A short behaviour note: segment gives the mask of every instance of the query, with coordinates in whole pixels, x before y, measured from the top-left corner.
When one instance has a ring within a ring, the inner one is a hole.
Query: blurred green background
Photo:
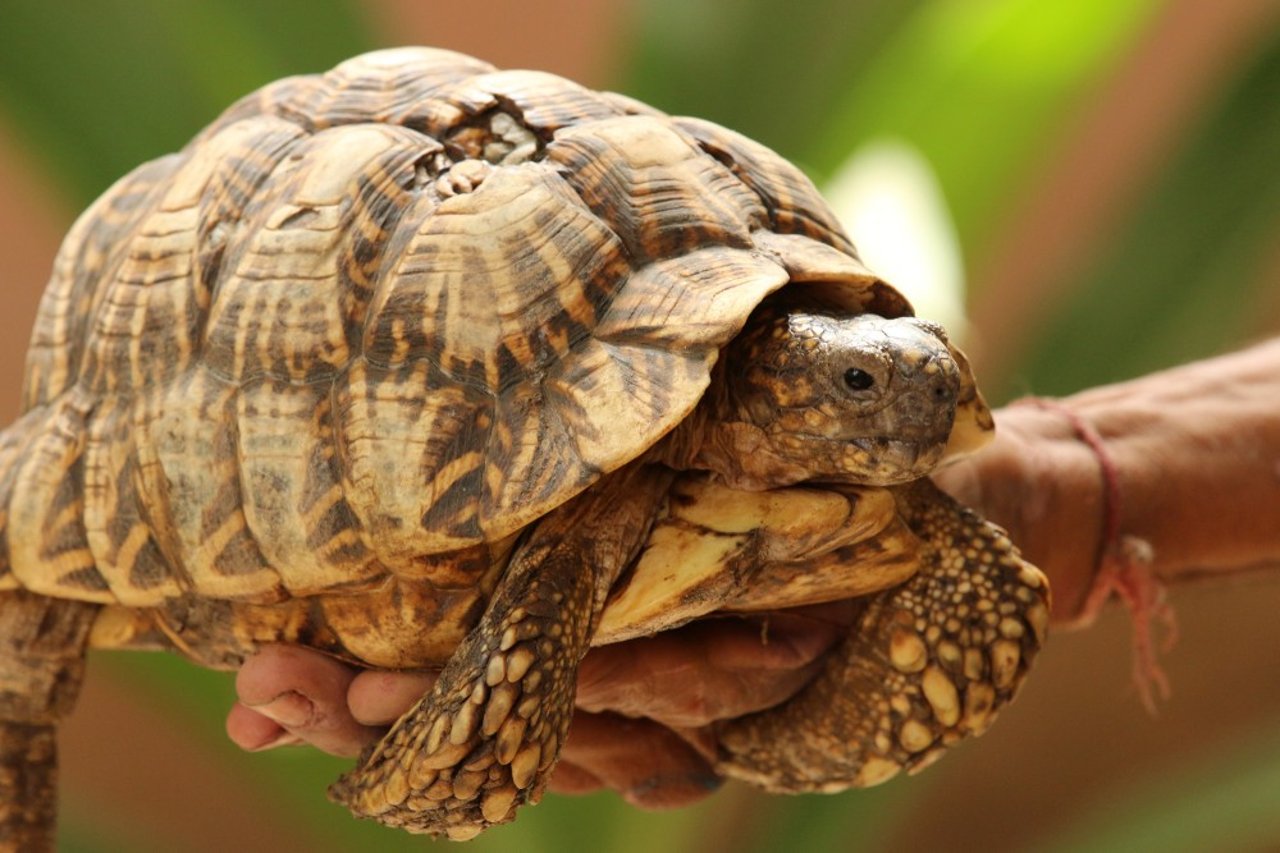
[[[735,127],[800,163],[821,187],[848,166],[851,154],[886,140],[915,153],[937,191],[933,211],[953,233],[968,319],[967,343],[990,397],[1064,393],[1221,351],[1280,329],[1280,3],[1248,0],[634,0],[630,3],[494,0],[482,5],[393,0],[0,0],[0,275],[4,283],[0,415],[16,412],[24,343],[57,241],[79,209],[135,164],[175,149],[237,97],[273,78],[325,69],[365,49],[410,42],[476,53],[500,66],[541,68]],[[1259,850],[1280,848],[1280,649],[1274,625],[1280,585],[1264,578],[1240,587],[1178,590],[1183,644],[1167,659],[1176,694],[1155,720],[1144,715],[1128,684],[1128,626],[1111,612],[1091,631],[1056,636],[1019,702],[981,742],[967,746],[926,774],[869,791],[826,797],[774,798],[732,784],[692,810],[654,814],[632,810],[611,793],[576,799],[553,797],[469,846],[476,851],[927,850]],[[95,655],[83,702],[64,734],[63,849],[69,851],[414,850],[431,842],[355,822],[322,796],[344,763],[308,754],[244,755],[224,740],[221,722],[233,694],[231,680],[161,656]]]

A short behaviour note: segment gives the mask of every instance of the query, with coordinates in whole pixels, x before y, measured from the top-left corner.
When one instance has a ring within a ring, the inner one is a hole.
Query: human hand
[[[577,794],[610,787],[634,805],[649,808],[673,808],[696,802],[721,784],[709,761],[712,747],[704,730],[710,723],[774,706],[798,691],[815,673],[818,659],[846,630],[856,611],[846,602],[747,618],[726,618],[701,622],[651,637],[593,649],[581,663],[578,680],[577,711],[550,786],[554,792]],[[239,701],[227,716],[227,734],[241,748],[253,751],[302,742],[338,756],[356,756],[431,688],[435,674],[357,670],[318,652],[294,646],[270,645],[244,663],[237,678]]]

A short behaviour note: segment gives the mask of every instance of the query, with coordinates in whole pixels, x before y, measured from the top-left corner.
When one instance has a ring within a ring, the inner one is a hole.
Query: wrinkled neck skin
[[[715,377],[706,395],[692,414],[678,425],[654,451],[654,460],[677,470],[698,470],[715,472],[718,479],[730,487],[750,491],[758,491],[790,485],[811,478],[810,468],[786,460],[774,450],[773,443],[764,430],[743,418],[740,409],[734,406],[727,386],[720,376],[723,368],[717,368]]]
[[[655,450],[652,459],[677,470],[697,470],[713,472],[717,480],[737,490],[759,491],[783,487],[806,481],[843,482],[865,485],[891,485],[913,480],[934,467],[942,455],[942,444],[914,457],[915,464],[905,469],[897,460],[878,460],[875,446],[868,450],[848,442],[827,440],[788,428],[796,412],[783,412],[766,428],[748,418],[745,406],[737,403],[727,382],[715,381],[692,415],[679,424]]]

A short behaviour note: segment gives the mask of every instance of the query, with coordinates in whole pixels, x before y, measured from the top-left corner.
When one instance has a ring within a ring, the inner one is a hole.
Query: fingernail
[[[723,785],[724,779],[714,774],[698,774],[690,777],[691,783],[708,791],[714,791]]]
[[[649,778],[629,788],[628,795],[636,800],[643,801],[647,800],[649,794],[661,790],[677,790],[683,787],[693,787],[708,791],[715,791],[725,782],[722,778],[712,773],[696,773],[682,776],[661,775]]]
[[[247,706],[283,726],[293,728],[304,727],[310,722],[314,714],[314,705],[308,698],[295,691],[289,691],[264,704]]]
[[[264,743],[248,748],[248,751],[255,752],[264,751],[279,747],[300,744],[302,740],[288,731],[282,731],[276,736]]]

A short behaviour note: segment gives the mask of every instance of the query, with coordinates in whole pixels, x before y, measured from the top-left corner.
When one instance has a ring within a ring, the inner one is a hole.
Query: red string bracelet
[[[1069,422],[1077,436],[1093,453],[1099,464],[1103,485],[1103,522],[1093,581],[1076,620],[1077,624],[1088,626],[1094,622],[1106,601],[1115,593],[1129,611],[1133,626],[1133,679],[1142,702],[1150,713],[1156,714],[1157,700],[1167,700],[1170,693],[1169,679],[1157,661],[1158,653],[1153,638],[1153,621],[1157,620],[1165,626],[1165,639],[1159,652],[1167,652],[1176,641],[1177,629],[1175,614],[1165,595],[1165,588],[1153,573],[1154,550],[1147,540],[1120,532],[1122,507],[1118,473],[1114,462],[1097,430],[1075,411],[1063,403],[1050,398],[1028,397],[1016,401],[1011,405],[1024,405],[1059,414]]]

